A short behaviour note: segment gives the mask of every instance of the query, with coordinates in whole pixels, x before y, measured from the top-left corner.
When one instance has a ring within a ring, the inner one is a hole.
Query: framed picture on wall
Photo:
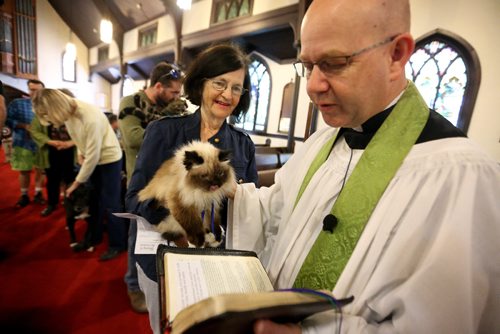
[[[294,82],[289,82],[284,86],[280,117],[279,121],[278,132],[283,133],[288,133],[289,131],[291,116],[292,112],[293,100],[294,89],[295,85]]]
[[[64,51],[62,57],[62,80],[68,82],[76,82],[76,55],[74,55],[67,51]]]

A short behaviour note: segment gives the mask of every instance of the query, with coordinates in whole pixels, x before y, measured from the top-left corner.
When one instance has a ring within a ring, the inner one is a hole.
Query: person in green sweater
[[[122,143],[125,154],[127,178],[127,183],[129,182],[133,173],[135,167],[136,157],[142,143],[145,129],[150,122],[168,114],[168,105],[180,98],[182,83],[182,75],[180,70],[173,65],[163,62],[159,62],[153,69],[150,76],[150,86],[136,93],[122,98],[119,108],[119,127],[122,137]],[[147,312],[144,295],[139,288],[134,250],[137,231],[137,226],[135,222],[131,222],[129,230],[128,249],[128,268],[124,278],[127,288],[132,309],[137,312],[142,313]]]

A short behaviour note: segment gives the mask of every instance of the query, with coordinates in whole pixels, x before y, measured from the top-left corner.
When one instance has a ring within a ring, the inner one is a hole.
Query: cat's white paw
[[[74,216],[74,219],[78,220],[82,220],[90,217],[90,213],[89,215],[88,212],[82,212],[82,213],[76,216]]]
[[[205,234],[205,246],[214,248],[217,247],[222,244],[222,239],[221,241],[217,241],[214,234],[210,232]]]

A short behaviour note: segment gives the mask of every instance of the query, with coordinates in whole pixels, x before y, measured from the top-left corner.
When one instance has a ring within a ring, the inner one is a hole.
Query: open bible
[[[190,333],[252,333],[253,322],[258,319],[268,319],[283,323],[291,322],[296,323],[315,313],[335,309],[339,310],[341,306],[351,302],[353,298],[338,300],[329,294],[317,291],[274,290],[272,285],[262,265],[254,252],[208,248],[181,248],[159,245],[157,252],[157,262],[159,279],[161,323],[162,332],[169,328],[171,334]]]

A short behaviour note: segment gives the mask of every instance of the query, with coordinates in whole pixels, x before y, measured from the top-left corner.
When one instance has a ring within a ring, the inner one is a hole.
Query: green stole
[[[321,231],[303,264],[294,283],[294,288],[303,288],[332,290],[345,267],[362,232],[376,205],[408,153],[417,140],[429,117],[429,110],[414,84],[409,82],[408,86],[395,107],[372,138],[334,204],[331,212],[339,221],[333,233],[326,231]],[[331,138],[320,150],[307,173],[298,194],[296,204],[314,174],[327,159],[332,149],[335,138]]]

